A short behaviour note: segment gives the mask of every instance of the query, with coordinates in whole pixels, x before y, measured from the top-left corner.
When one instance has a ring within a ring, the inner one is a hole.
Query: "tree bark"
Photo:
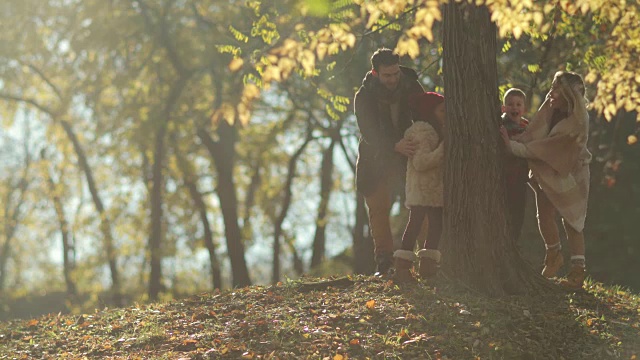
[[[172,86],[164,107],[158,121],[158,127],[156,131],[154,145],[152,171],[152,183],[150,200],[151,204],[151,225],[149,241],[150,263],[150,273],[148,294],[151,301],[156,301],[160,292],[163,288],[162,283],[162,244],[164,240],[163,221],[163,191],[165,184],[163,173],[166,151],[166,138],[167,128],[171,119],[172,112],[187,82],[190,75],[188,73],[180,76]]]
[[[63,274],[68,296],[73,297],[77,296],[77,288],[72,275],[75,265],[72,259],[73,246],[71,243],[69,233],[69,224],[66,218],[61,198],[57,189],[57,185],[49,172],[46,175],[51,198],[53,203],[60,230],[62,240],[63,260]]]
[[[509,239],[505,207],[505,182],[503,172],[504,147],[499,134],[499,107],[496,56],[496,29],[486,8],[464,3],[450,2],[445,7],[444,32],[444,70],[447,119],[444,187],[444,222],[445,268],[455,278],[472,288],[490,296],[497,296],[516,293],[534,293],[547,282],[520,257],[514,239]]]
[[[213,234],[210,223],[207,216],[207,207],[205,203],[204,198],[197,185],[197,180],[191,165],[179,152],[179,149],[176,149],[177,164],[181,172],[186,186],[198,213],[203,227],[204,235],[204,243],[209,254],[210,262],[210,268],[212,279],[212,289],[221,289],[222,285],[221,272],[219,260],[216,253],[216,246],[213,240]]]
[[[238,220],[238,203],[235,185],[233,179],[233,173],[235,162],[235,144],[237,140],[237,129],[225,121],[221,121],[217,127],[217,134],[218,140],[214,141],[206,129],[198,128],[198,135],[212,157],[217,174],[218,184],[216,190],[219,200],[224,221],[226,244],[232,270],[232,286],[237,287],[250,286],[251,282],[244,256],[245,251]]]
[[[320,180],[320,198],[316,220],[316,229],[312,246],[313,248],[310,268],[314,268],[320,265],[324,259],[325,255],[327,217],[329,200],[333,186],[334,156],[334,150],[336,143],[336,139],[332,139],[330,144],[323,153],[322,158]]]
[[[165,139],[167,124],[163,122],[155,134],[154,145],[152,171],[152,182],[150,198],[151,213],[150,230],[150,236],[148,241],[148,245],[150,261],[150,273],[148,289],[149,300],[156,301],[163,288],[162,283],[162,244],[164,239],[163,224],[163,216],[162,201],[164,182],[162,171],[165,153]]]
[[[373,240],[370,234],[368,216],[364,197],[358,193],[356,195],[356,215],[353,233],[353,265],[354,273],[359,274],[372,274],[375,269],[375,261]]]

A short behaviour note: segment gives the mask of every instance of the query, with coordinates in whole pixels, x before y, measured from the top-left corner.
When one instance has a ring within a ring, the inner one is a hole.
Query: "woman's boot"
[[[563,287],[570,290],[577,290],[582,288],[584,281],[586,277],[586,270],[584,266],[578,265],[573,264],[566,278],[561,279],[558,284]]]
[[[433,249],[420,249],[417,254],[420,260],[419,267],[419,274],[422,279],[428,279],[434,277],[437,273],[439,269],[440,265],[441,254],[440,251]]]
[[[560,242],[555,245],[547,246],[544,261],[544,267],[542,271],[542,275],[547,278],[553,278],[564,263],[564,259],[561,250]]]
[[[399,283],[413,282],[415,279],[411,273],[411,269],[416,256],[412,251],[406,250],[397,250],[394,252],[395,272],[393,278],[394,282]]]

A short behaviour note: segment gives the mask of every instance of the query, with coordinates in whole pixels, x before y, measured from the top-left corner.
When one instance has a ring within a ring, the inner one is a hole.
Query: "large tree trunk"
[[[77,156],[81,168],[85,176],[93,202],[100,218],[100,231],[103,233],[105,250],[111,274],[112,285],[111,288],[113,301],[115,306],[121,306],[122,304],[120,277],[116,259],[116,253],[110,220],[106,213],[105,209],[94,179],[92,170],[89,164],[84,150],[70,123],[64,119],[59,121],[72,143]]]
[[[233,181],[233,173],[235,161],[235,146],[237,135],[235,127],[222,120],[217,127],[217,141],[213,140],[208,131],[203,128],[198,129],[198,135],[213,159],[217,174],[218,184],[216,190],[219,200],[224,221],[227,250],[232,268],[232,283],[234,287],[240,287],[252,285],[244,256],[245,251],[238,220],[238,203],[235,185]]]
[[[320,183],[320,198],[316,220],[316,229],[313,242],[313,249],[310,268],[314,268],[320,265],[324,259],[325,255],[327,217],[329,200],[333,186],[333,178],[334,162],[333,157],[336,140],[332,139],[331,143],[323,153],[321,166]]]
[[[446,95],[447,121],[445,169],[444,222],[445,267],[450,274],[470,287],[492,296],[516,293],[533,293],[546,282],[521,257],[516,247],[515,240],[509,238],[505,208],[505,183],[503,173],[504,148],[499,135],[499,107],[496,56],[496,29],[486,8],[458,2],[451,2],[446,5],[444,24],[444,72]]]

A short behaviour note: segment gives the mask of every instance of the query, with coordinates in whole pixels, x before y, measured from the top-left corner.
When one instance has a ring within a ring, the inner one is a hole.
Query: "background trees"
[[[198,290],[279,281],[305,272],[350,271],[365,273],[373,269],[364,204],[352,189],[357,131],[351,112],[351,97],[369,67],[369,55],[379,46],[396,47],[405,55],[402,62],[419,70],[425,89],[442,91],[444,85],[442,49],[443,7],[438,1],[353,2],[349,1],[257,1],[221,3],[213,0],[161,1],[6,1],[0,7],[0,106],[2,117],[2,204],[3,233],[0,261],[4,296],[23,294],[43,287],[82,295],[106,292],[115,303],[126,301],[121,295],[154,299]],[[638,89],[637,28],[638,5],[586,0],[575,2],[492,2],[487,11],[497,25],[496,63],[499,92],[512,85],[526,89],[534,112],[555,70],[566,68],[587,74],[594,112],[590,147],[594,153],[592,198],[587,233],[591,272],[598,278],[640,287],[629,274],[638,245],[637,204],[640,196],[637,133]],[[539,243],[532,219],[519,245],[525,257],[534,263],[540,262]],[[400,232],[406,215],[402,206],[397,207],[395,223]]]

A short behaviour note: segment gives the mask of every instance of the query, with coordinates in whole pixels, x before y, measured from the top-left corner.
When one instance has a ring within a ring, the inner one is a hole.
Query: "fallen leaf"
[[[375,300],[370,300],[366,302],[366,307],[369,309],[373,309],[375,306]]]

